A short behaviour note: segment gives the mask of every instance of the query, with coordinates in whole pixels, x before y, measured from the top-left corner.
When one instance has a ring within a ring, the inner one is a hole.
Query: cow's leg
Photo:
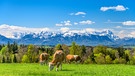
[[[45,61],[44,60],[42,64],[45,65]]]
[[[45,60],[45,65],[47,65],[47,60]]]
[[[56,71],[58,71],[58,68],[56,66]]]
[[[71,61],[71,60],[69,60],[68,62],[70,65]]]
[[[58,62],[56,68],[56,70],[57,72],[60,64],[60,62]]]
[[[60,70],[62,70],[62,62],[60,65]]]
[[[67,59],[66,62],[67,63],[69,64],[69,61]]]
[[[68,65],[69,64],[69,60],[67,60]]]
[[[57,64],[56,69],[57,72],[58,70],[59,64]]]
[[[46,60],[46,66],[48,64],[48,60]]]
[[[40,61],[40,65],[43,65],[43,61]]]
[[[81,61],[82,60],[78,60],[77,63],[79,64]]]

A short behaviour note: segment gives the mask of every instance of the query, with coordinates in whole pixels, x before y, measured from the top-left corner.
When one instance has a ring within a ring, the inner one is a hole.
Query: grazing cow
[[[76,63],[80,63],[81,61],[81,57],[78,55],[70,55],[70,54],[66,56],[66,61],[69,63],[75,61]]]
[[[49,54],[45,53],[41,53],[40,56],[40,64],[42,65],[46,64],[47,65],[49,57]]]
[[[53,58],[54,59],[50,62],[49,63],[49,71],[53,70],[53,69],[56,64],[56,71],[58,71],[59,65],[61,70],[62,70],[62,63],[65,58],[65,55],[63,51],[62,50],[58,50],[54,53]]]

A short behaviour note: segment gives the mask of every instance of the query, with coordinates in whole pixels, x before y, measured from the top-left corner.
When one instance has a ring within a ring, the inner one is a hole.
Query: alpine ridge
[[[8,41],[12,43],[13,42],[15,41],[16,42],[19,44],[27,44],[44,45],[55,45],[59,43],[61,44],[65,44],[70,45],[73,41],[80,45],[94,46],[99,45],[105,45],[109,46],[114,45],[126,45],[126,44],[130,45],[134,45],[133,41],[134,42],[135,42],[135,38],[122,38],[122,39],[117,36],[114,35],[112,31],[108,30],[106,30],[101,32],[97,32],[95,31],[90,33],[88,32],[78,32],[80,31],[76,32],[71,31],[61,32],[52,32],[44,31],[37,33],[32,32],[30,33],[17,33],[17,32],[13,35],[14,37],[12,38],[8,38],[4,36],[0,35],[0,44],[7,44]]]

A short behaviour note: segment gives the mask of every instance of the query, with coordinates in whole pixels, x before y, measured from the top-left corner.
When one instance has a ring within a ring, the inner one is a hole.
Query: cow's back
[[[58,50],[54,53],[53,58],[53,62],[61,62],[65,59],[65,55],[63,51],[62,50]]]
[[[81,57],[78,55],[75,57],[75,61],[81,61]]]
[[[69,61],[74,61],[75,59],[74,60],[74,55],[70,55],[70,54],[66,56],[66,60]]]
[[[46,53],[41,53],[40,56],[40,61],[46,60],[49,59],[49,55]]]

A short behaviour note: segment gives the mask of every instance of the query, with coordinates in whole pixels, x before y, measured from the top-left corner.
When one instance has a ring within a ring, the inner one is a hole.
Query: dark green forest
[[[40,45],[35,45],[31,44],[27,45],[21,44],[18,45],[16,42],[12,43],[12,44],[8,42],[7,44],[1,44],[0,47],[0,63],[39,63],[39,55],[44,52],[48,53],[50,55],[49,60],[50,61],[52,60],[52,56],[56,50],[63,50],[65,54],[65,55],[72,54],[81,56],[83,65],[84,64],[135,64],[135,49],[133,48],[114,47],[110,47],[101,45],[95,46],[89,46],[79,45],[75,42],[72,42],[70,46],[68,45],[62,44],[58,44],[54,46]]]

